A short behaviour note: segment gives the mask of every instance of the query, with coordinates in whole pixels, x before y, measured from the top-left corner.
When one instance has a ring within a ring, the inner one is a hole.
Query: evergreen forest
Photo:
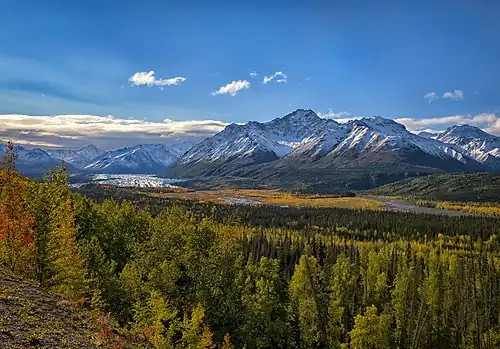
[[[131,191],[88,187],[76,192],[71,190],[64,165],[51,171],[40,182],[29,179],[17,173],[15,148],[9,143],[3,156],[0,172],[0,267],[37,282],[47,290],[61,295],[107,318],[113,331],[139,338],[144,348],[323,348],[382,349],[386,348],[431,349],[438,348],[491,349],[500,347],[500,218],[485,216],[452,217],[393,212],[327,208],[297,208],[227,205],[141,196]]]

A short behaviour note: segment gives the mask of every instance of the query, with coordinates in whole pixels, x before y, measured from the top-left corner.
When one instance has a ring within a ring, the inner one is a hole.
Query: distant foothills
[[[252,121],[245,124],[230,124],[224,130],[198,143],[185,142],[173,145],[159,144],[145,144],[106,151],[91,145],[78,150],[66,149],[28,149],[18,145],[18,169],[25,174],[35,176],[65,161],[69,170],[75,174],[116,173],[132,173],[157,174],[174,178],[223,182],[235,181],[250,186],[285,187],[305,186],[314,191],[314,187],[329,187],[355,189],[370,188],[407,177],[433,173],[464,172],[500,172],[500,137],[489,134],[476,127],[467,125],[456,125],[440,133],[423,132],[417,135],[408,131],[405,126],[392,120],[377,116],[354,120],[341,124],[333,120],[321,118],[312,110],[299,109],[291,113],[266,123]]]

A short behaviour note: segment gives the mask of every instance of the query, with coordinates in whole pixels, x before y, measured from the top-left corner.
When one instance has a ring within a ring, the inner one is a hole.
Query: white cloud
[[[351,115],[350,113],[346,111],[335,112],[334,113],[332,109],[328,109],[330,110],[326,113],[323,113],[319,112],[318,115],[319,116],[322,118],[329,119],[340,119],[349,117]]]
[[[424,95],[424,99],[428,100],[429,105],[430,104],[435,100],[441,98],[434,92],[428,92],[428,93]]]
[[[154,75],[155,73],[153,70],[148,72],[137,72],[129,78],[129,82],[134,86],[140,86],[144,85],[151,86],[158,86],[162,87],[165,86],[178,85],[184,82],[187,79],[184,77],[176,77],[165,79],[156,79]]]
[[[238,81],[233,81],[224,86],[220,87],[217,91],[213,92],[212,95],[217,95],[228,94],[234,97],[237,93],[239,91],[250,87],[250,82],[246,80],[236,80]]]
[[[263,82],[265,84],[266,84],[276,79],[275,81],[278,83],[287,83],[287,78],[288,76],[284,73],[280,71],[281,72],[275,72],[274,74],[267,76],[264,77]]]
[[[395,121],[405,125],[410,131],[422,131],[427,129],[438,130],[443,130],[450,126],[458,124],[467,124],[479,127],[491,134],[500,135],[500,117],[492,113],[483,113],[475,115],[459,115],[419,119],[411,118],[396,118]]]
[[[13,142],[16,145],[24,145],[34,147],[55,148],[59,147],[61,146],[57,144],[40,141],[28,141],[23,139],[13,138],[12,137],[8,138],[4,138],[0,137],[0,142],[2,143],[6,143],[9,141]]]
[[[346,111],[335,112],[331,109],[326,113],[317,112],[319,117],[327,119],[332,119],[339,123],[346,123],[351,120],[360,119],[363,117],[361,116],[352,116],[352,114]]]
[[[425,98],[428,102],[430,104],[436,100],[441,99],[443,99],[460,100],[464,98],[464,93],[463,91],[459,89],[455,89],[454,91],[445,92],[442,96],[437,95],[435,92],[429,92],[424,95],[424,100]]]
[[[500,136],[500,121],[498,118],[495,122],[490,124],[485,130],[487,132],[496,135]]]
[[[453,100],[463,99],[464,97],[464,93],[462,90],[456,89],[453,91],[449,92],[445,92],[442,97],[444,99],[455,99]]]
[[[112,148],[143,143],[166,143],[188,139],[200,140],[221,131],[228,123],[215,120],[193,120],[179,121],[168,119],[159,122],[131,119],[123,119],[110,116],[76,115],[35,116],[25,115],[8,114],[0,116],[0,139],[4,140],[11,139],[17,143],[45,146],[60,146],[76,148],[92,143],[104,148]]]
[[[259,74],[255,71],[251,71],[253,72],[249,72],[251,73],[249,74],[252,78],[258,75]]]
[[[451,116],[428,118],[417,119],[413,118],[397,118],[393,120],[395,121],[404,124],[408,129],[413,130],[422,130],[429,127],[436,126],[441,126],[451,124],[458,124],[463,122],[464,117],[460,115]]]

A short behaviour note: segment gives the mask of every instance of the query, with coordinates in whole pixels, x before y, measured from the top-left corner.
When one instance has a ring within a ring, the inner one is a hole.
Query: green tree
[[[356,316],[353,330],[349,333],[351,340],[350,345],[352,349],[383,349],[390,348],[390,316],[386,315],[377,315],[377,309],[374,305],[366,308],[365,314]]]
[[[57,292],[73,298],[78,298],[84,295],[86,288],[84,262],[79,250],[76,238],[75,219],[71,200],[67,200],[63,207],[59,208],[59,211],[56,216],[56,224],[51,241],[53,256],[53,274],[51,280],[52,289]]]
[[[182,322],[178,320],[178,312],[170,306],[158,292],[152,291],[149,298],[145,304],[138,302],[134,305],[134,321],[133,328],[136,334],[140,334],[157,348],[162,349],[172,349],[177,347],[181,344],[180,340],[182,335]]]
[[[239,331],[241,339],[251,348],[267,348],[271,347],[276,348],[282,347],[286,344],[287,330],[284,293],[285,291],[279,275],[279,261],[262,257],[258,264],[254,265],[249,265],[240,272],[238,279],[245,318],[244,322]]]
[[[330,342],[330,347],[334,348],[338,348],[342,342],[348,339],[343,337],[351,327],[350,322],[355,311],[355,305],[353,301],[356,284],[356,277],[351,263],[344,253],[337,257],[337,261],[333,266],[331,272],[330,289],[331,291],[328,309],[329,320],[328,327]]]
[[[408,313],[412,311],[411,306],[413,300],[409,300],[409,291],[412,280],[415,276],[412,268],[410,269],[405,265],[398,273],[395,279],[391,302],[394,310],[394,316],[396,324],[396,329],[394,332],[394,339],[397,344],[404,348],[407,341],[408,331],[407,325],[409,318]]]
[[[310,257],[302,255],[293,275],[289,288],[290,300],[290,313],[292,322],[298,322],[301,341],[303,346],[308,348],[317,347],[325,347],[328,345],[326,320],[327,318],[328,301],[323,272],[315,257]]]
[[[212,333],[210,329],[205,325],[204,320],[205,315],[203,307],[201,305],[197,305],[193,308],[190,319],[186,315],[183,322],[182,337],[182,344],[184,348],[189,349],[199,349],[203,348],[210,349],[214,349],[215,345],[212,338]]]

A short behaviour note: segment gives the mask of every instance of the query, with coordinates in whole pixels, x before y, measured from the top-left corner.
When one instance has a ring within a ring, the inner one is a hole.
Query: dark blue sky
[[[500,108],[500,27],[498,19],[500,3],[496,1],[164,1],[35,1],[13,0],[0,2],[0,114],[18,113],[35,115],[68,114],[110,115],[155,121],[166,119],[185,120],[215,119],[227,121],[268,120],[297,108],[311,108],[320,113],[348,111],[353,116],[378,115],[395,118],[402,117],[421,118],[498,112]],[[186,77],[184,82],[170,86],[132,86],[128,80],[135,72],[148,72],[154,70],[156,79]],[[221,87],[238,80],[247,80],[250,86],[231,94],[212,95]],[[287,82],[277,83],[278,77],[265,85],[262,80],[276,72],[285,73]],[[437,95],[431,102],[423,97],[431,91]],[[249,75],[253,70],[259,74],[255,78]],[[442,98],[446,92],[453,92],[448,98]]]

